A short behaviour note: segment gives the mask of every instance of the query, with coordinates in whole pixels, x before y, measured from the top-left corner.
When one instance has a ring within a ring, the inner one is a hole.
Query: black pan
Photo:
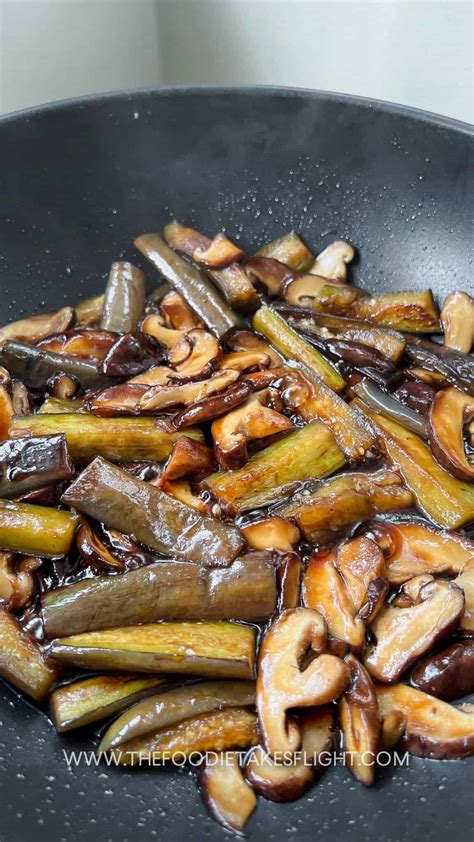
[[[101,290],[111,262],[121,256],[136,259],[131,242],[139,232],[159,229],[173,215],[210,233],[224,228],[250,249],[285,230],[296,228],[315,249],[341,235],[360,247],[357,282],[377,290],[431,287],[440,296],[455,288],[472,289],[472,134],[468,126],[448,119],[382,103],[317,92],[264,89],[176,89],[106,95],[30,111],[0,120],[0,323],[41,308],[53,308]],[[68,772],[63,750],[90,748],[90,734],[59,738],[45,716],[4,686],[0,690],[0,837],[3,842],[36,842],[177,839],[221,839],[227,834],[207,817],[188,771],[143,770],[130,773],[82,764]],[[417,839],[462,842],[472,837],[472,766],[467,762],[435,762],[411,758],[408,768],[382,770],[374,789],[364,789],[340,766],[330,770],[307,798],[283,808],[262,800],[248,828],[251,840],[356,840],[394,842]]]

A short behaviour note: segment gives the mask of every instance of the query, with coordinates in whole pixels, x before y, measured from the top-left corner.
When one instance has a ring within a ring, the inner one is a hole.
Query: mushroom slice
[[[343,651],[350,647],[356,651],[361,650],[364,644],[365,636],[365,624],[361,618],[357,616],[357,609],[354,605],[342,577],[335,566],[336,558],[336,551],[325,554],[314,553],[307,566],[303,581],[302,595],[304,605],[308,608],[317,610],[325,619],[330,637],[337,642],[338,648]]]
[[[179,479],[185,476],[189,476],[199,474],[201,478],[211,473],[214,469],[214,462],[211,449],[187,436],[182,436],[176,443],[162,473],[162,478],[171,481]]]
[[[291,552],[287,554],[279,565],[276,571],[279,599],[278,603],[280,610],[291,608],[297,608],[300,604],[300,595],[303,565],[301,560],[297,553]]]
[[[0,385],[0,441],[7,439],[9,435],[9,431],[13,415],[13,407],[11,398],[7,390],[4,385]]]
[[[182,340],[169,351],[168,356],[170,364],[176,372],[173,376],[177,379],[199,380],[210,374],[217,366],[222,356],[222,351],[218,341],[211,333],[201,329],[195,329],[188,332]],[[183,359],[185,346],[189,346],[190,353]]]
[[[360,294],[357,288],[342,284],[316,274],[291,275],[283,280],[280,293],[289,305],[312,308],[319,310],[337,311],[353,304]]]
[[[306,608],[296,608],[283,611],[273,622],[264,636],[260,647],[257,684],[257,706],[264,747],[271,755],[276,752],[297,751],[301,742],[301,730],[294,721],[287,721],[287,710],[296,707],[307,707],[325,704],[338,698],[344,690],[349,680],[349,669],[343,661],[331,654],[322,654],[326,646],[326,625],[320,613]],[[316,656],[305,669],[301,669],[301,664],[310,651]]]
[[[141,325],[142,332],[153,337],[169,350],[182,341],[186,336],[187,331],[169,328],[164,325],[162,317],[155,313],[152,313],[144,318]],[[191,349],[188,344],[186,351],[181,351],[181,357],[177,359],[178,362],[183,361],[189,356]]]
[[[189,482],[184,480],[176,480],[174,481],[164,480],[161,484],[161,490],[193,509],[206,516],[211,516],[210,507],[200,498],[193,493]]]
[[[247,352],[259,352],[266,356],[270,359],[269,369],[281,367],[284,361],[282,356],[270,345],[263,339],[250,331],[238,331],[230,337],[227,343],[233,351]]]
[[[101,573],[113,571],[122,572],[126,569],[124,562],[115,556],[111,552],[92,529],[89,523],[84,522],[80,526],[76,534],[76,544],[80,554],[86,563],[95,571]]]
[[[290,764],[286,759],[284,763],[271,759],[261,746],[256,747],[251,751],[250,758],[245,768],[245,776],[257,793],[274,802],[285,803],[298,799],[313,783],[317,775],[325,767],[320,764],[320,757],[330,751],[334,741],[334,714],[330,706],[322,706],[303,712],[298,720],[301,730],[301,757]]]
[[[6,340],[15,340],[30,343],[35,343],[53,334],[61,333],[69,328],[74,317],[74,309],[68,306],[60,309],[52,313],[35,315],[18,321],[9,323],[0,329],[0,348]]]
[[[389,605],[382,609],[370,627],[377,641],[369,650],[365,658],[365,665],[372,676],[383,682],[395,682],[414,661],[430,649],[436,642],[449,634],[458,624],[464,608],[464,595],[461,589],[451,582],[444,580],[433,580],[420,587],[418,594],[418,601],[413,605],[405,608]]]
[[[31,402],[28,390],[21,380],[12,380],[12,393],[11,398],[14,415],[25,415],[31,413]]]
[[[388,712],[382,721],[380,743],[381,748],[386,751],[391,751],[400,741],[405,731],[406,725],[406,716],[401,710],[393,709]]]
[[[342,577],[357,615],[367,622],[371,622],[382,606],[389,587],[388,581],[386,577],[385,561],[382,551],[375,542],[365,537],[361,536],[343,543],[337,549],[335,565]]]
[[[211,428],[216,458],[220,466],[231,470],[241,467],[247,459],[247,441],[255,439],[260,439],[293,429],[293,424],[290,419],[265,405],[265,401],[269,399],[268,392],[261,392],[249,398],[243,405],[214,421]]]
[[[254,790],[245,779],[239,764],[239,754],[228,752],[221,752],[211,762],[207,761],[199,771],[199,780],[202,798],[211,815],[226,828],[239,833],[243,833],[247,822],[257,805],[257,800]]]
[[[284,280],[293,277],[290,268],[285,264],[276,259],[262,256],[254,256],[246,261],[245,266],[247,273],[252,279],[257,281],[266,287],[268,293],[272,296],[279,296],[281,286]]]
[[[65,334],[57,334],[46,338],[37,343],[39,347],[57,353],[69,355],[89,359],[103,360],[110,349],[117,339],[117,334],[104,330],[80,329],[76,329]]]
[[[247,542],[253,549],[260,550],[277,550],[281,552],[292,552],[294,547],[298,542],[300,537],[300,533],[298,529],[291,521],[278,517],[271,517],[264,520],[242,527],[241,530]]]
[[[459,576],[453,582],[463,590],[465,598],[465,605],[458,632],[464,636],[474,636],[474,559],[466,563]]]
[[[184,299],[178,292],[171,290],[162,299],[160,303],[160,309],[165,321],[166,326],[175,330],[187,332],[192,329],[202,327],[202,325]]]
[[[406,718],[405,732],[402,745],[413,755],[433,759],[453,759],[466,757],[474,753],[474,706],[470,705],[456,707],[418,690],[403,684],[396,684],[390,687],[377,686],[376,691],[381,715],[384,719],[394,710],[400,711]]]
[[[331,279],[344,282],[347,280],[347,264],[351,263],[355,255],[355,250],[349,243],[343,240],[336,240],[325,248],[317,257],[315,261],[309,270],[309,273]]]
[[[233,263],[241,261],[245,255],[244,251],[231,242],[224,233],[218,233],[207,246],[202,246],[198,245],[195,249],[193,255],[193,260],[200,265],[206,267],[213,269],[222,269],[228,267]]]
[[[441,325],[444,333],[444,342],[445,346],[466,354],[470,352],[474,342],[474,300],[466,292],[454,292],[447,296],[445,300],[441,311],[440,318]]]
[[[459,574],[469,560],[474,560],[474,542],[465,536],[438,529],[422,523],[390,523],[383,521],[373,521],[368,527],[366,534],[374,540],[384,552],[387,568],[387,577],[392,585],[401,584],[418,575],[426,573],[433,575],[446,574]]]
[[[14,553],[0,552],[0,602],[9,610],[14,610],[22,607],[29,603],[36,592],[35,572],[41,565],[41,559],[33,557],[16,557]]]
[[[339,713],[343,739],[343,746],[348,758],[349,769],[357,780],[368,787],[374,783],[375,758],[379,748],[380,738],[380,720],[376,693],[372,680],[367,671],[353,655],[349,655],[344,659],[350,670],[351,682],[339,702]]]
[[[216,372],[209,379],[187,383],[174,383],[167,385],[159,385],[151,387],[145,391],[140,400],[138,405],[139,411],[149,411],[160,410],[170,406],[182,405],[187,406],[201,400],[224,391],[238,379],[239,373],[231,370]]]
[[[260,351],[250,351],[240,351],[227,354],[224,355],[219,365],[219,369],[230,369],[238,371],[246,371],[254,369],[260,370],[269,368],[270,362],[270,357],[266,354]]]
[[[465,450],[463,433],[464,425],[469,423],[474,417],[474,398],[455,388],[451,387],[437,392],[432,402],[429,414],[428,433],[431,449],[440,464],[454,476],[462,480],[474,483],[474,459],[467,456]]]
[[[474,692],[474,640],[464,640],[455,643],[445,649],[430,655],[415,667],[410,679],[413,686],[422,691],[443,699],[456,699]]]

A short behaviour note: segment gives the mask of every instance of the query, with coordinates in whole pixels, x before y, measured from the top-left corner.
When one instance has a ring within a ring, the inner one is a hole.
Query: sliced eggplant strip
[[[428,432],[427,424],[425,419],[422,415],[406,406],[390,394],[386,393],[375,384],[369,380],[364,378],[353,387],[353,392],[372,409],[390,419],[400,424],[423,438],[427,438]]]
[[[456,707],[404,684],[397,684],[390,687],[376,687],[380,713],[384,719],[395,709],[406,715],[405,732],[402,745],[413,755],[433,759],[453,759],[466,757],[474,753],[474,713],[473,706]]]
[[[220,468],[232,470],[241,467],[247,460],[247,443],[252,440],[264,438],[293,430],[293,424],[290,419],[266,405],[269,398],[268,393],[264,391],[251,396],[244,404],[214,421],[211,428],[211,432],[214,444],[214,452]]]
[[[454,584],[443,580],[431,580],[419,589],[418,598],[414,604],[403,609],[395,605],[384,606],[370,626],[376,641],[370,648],[365,658],[365,664],[371,675],[380,681],[390,683],[396,681],[414,661],[431,649],[437,641],[447,636],[458,624],[464,608],[464,595],[461,589]]]
[[[288,435],[283,439],[271,445],[261,452],[251,457],[243,468],[232,472],[221,471],[206,478],[203,483],[206,488],[213,493],[221,505],[230,512],[240,512],[253,507],[256,496],[296,481],[302,481],[312,478],[321,478],[332,473],[344,464],[345,459],[330,430],[322,422],[314,422]]]
[[[457,529],[474,519],[474,485],[458,480],[446,472],[433,457],[429,448],[419,437],[396,422],[374,412],[358,401],[358,405],[366,412],[378,430],[384,448],[393,467],[400,472],[407,486],[412,493],[419,509],[439,526],[451,529]]]
[[[104,299],[104,294],[100,294],[100,295],[86,299],[76,305],[75,310],[77,322],[82,325],[90,325],[100,321],[102,316]]]
[[[6,610],[0,606],[0,677],[4,679],[37,701],[42,701],[48,694],[58,675],[57,666],[46,660],[37,641],[21,627],[20,623]]]
[[[83,397],[71,399],[60,399],[49,397],[48,396],[38,409],[38,414],[71,414],[81,409],[84,405],[84,399]],[[31,414],[31,407],[28,412],[15,413],[16,416],[27,416]]]
[[[87,463],[99,456],[115,461],[162,461],[169,456],[176,442],[182,434],[178,432],[166,432],[158,428],[154,418],[103,418],[84,413],[70,414],[42,414],[16,417],[11,421],[10,436],[14,439],[26,436],[50,436],[60,434],[65,435],[69,453],[74,462],[82,464]],[[204,438],[200,430],[187,428],[186,435],[199,441]]]
[[[73,467],[70,461],[65,438],[61,433],[51,436],[17,438],[0,443],[0,497],[5,498],[14,497],[48,484],[72,478],[73,474]]]
[[[470,352],[474,343],[474,300],[466,292],[454,292],[447,296],[443,304],[440,319],[441,324],[444,334],[444,346],[466,354]]]
[[[465,599],[465,605],[458,632],[463,636],[470,637],[474,637],[474,558],[466,563],[461,572],[453,582],[462,589]]]
[[[263,246],[257,253],[257,256],[271,258],[279,261],[285,264],[294,271],[299,272],[303,272],[308,271],[314,262],[314,256],[306,246],[296,232],[292,231]]]
[[[60,354],[71,356],[76,356],[94,361],[102,360],[115,342],[117,338],[115,334],[109,331],[77,328],[66,333],[53,335],[46,338],[36,345],[45,350]]]
[[[136,330],[145,306],[145,277],[142,271],[130,263],[124,261],[112,263],[104,296],[101,324],[102,329],[120,333],[128,333]]]
[[[56,558],[67,555],[70,550],[79,519],[77,515],[67,511],[8,500],[0,500],[0,548],[29,555],[43,556]]]
[[[160,561],[119,576],[106,576],[90,579],[50,591],[42,597],[42,611],[46,635],[51,638],[93,630],[113,627],[119,618],[123,626],[155,622],[159,620],[240,620],[248,622],[263,622],[271,616],[276,606],[276,587],[274,566],[270,553],[252,553],[237,559],[229,567],[222,569],[205,569],[193,562]]]
[[[242,532],[248,544],[255,550],[276,550],[283,552],[290,553],[298,543],[300,538],[300,533],[297,527],[288,520],[278,517],[271,517],[264,520],[252,523],[246,526],[242,527]]]
[[[374,781],[375,762],[380,743],[380,720],[376,693],[371,677],[361,663],[352,655],[348,655],[344,660],[350,670],[351,682],[339,702],[339,713],[343,739],[343,747],[347,755],[349,769],[357,780],[366,786],[372,785]]]
[[[168,622],[108,629],[55,639],[51,643],[48,651],[55,660],[65,664],[97,670],[102,669],[157,673],[164,672],[232,678],[250,679],[254,677],[255,663],[256,630],[252,627],[235,623],[217,622],[188,622],[172,623]]]
[[[163,480],[172,481],[187,476],[205,475],[213,472],[215,464],[211,449],[193,439],[183,435],[176,443],[161,475]]]
[[[301,731],[296,721],[287,719],[287,710],[296,707],[308,707],[322,705],[339,698],[349,680],[349,669],[345,663],[333,655],[323,653],[326,646],[326,625],[320,613],[306,608],[296,608],[283,611],[272,623],[262,639],[259,653],[257,687],[257,707],[264,748],[271,754],[278,752],[295,752],[301,744]],[[310,648],[316,656],[304,670],[300,666]]]
[[[199,773],[199,779],[202,798],[211,816],[226,828],[240,834],[243,833],[247,822],[257,805],[257,799],[253,789],[245,779],[239,764],[238,755],[225,752],[219,755],[216,762],[206,763]]]
[[[266,306],[261,306],[253,318],[253,327],[262,334],[285,356],[294,361],[302,363],[312,372],[323,380],[325,384],[335,391],[340,392],[345,386],[344,380],[334,367],[317,351],[308,344],[300,335],[295,332],[277,312]]]
[[[342,577],[335,566],[336,556],[334,551],[324,555],[314,554],[309,561],[303,578],[302,595],[303,604],[309,609],[319,613],[325,620],[329,635],[342,651],[349,647],[356,652],[362,649],[365,639],[365,624],[361,618],[357,616],[357,609],[354,605]]]
[[[144,234],[135,241],[135,246],[155,267],[171,285],[177,289],[189,303],[195,313],[219,339],[224,338],[237,324],[236,317],[209,281],[204,277],[202,273],[186,262],[167,245],[158,234]]]
[[[207,389],[201,391],[208,393],[203,397],[195,400],[186,408],[177,413],[173,419],[173,427],[181,429],[219,417],[232,411],[237,407],[242,405],[249,397],[253,390],[252,384],[241,381],[236,382],[237,376],[234,380],[234,384],[216,394],[209,393]],[[230,371],[225,373],[215,375],[216,378],[225,374],[237,375],[239,373]],[[212,379],[206,382],[210,384]]]
[[[347,278],[347,265],[355,258],[355,250],[349,243],[343,240],[336,240],[325,248],[317,257],[315,261],[309,270],[310,273],[341,282],[346,282]]]
[[[194,754],[215,751],[225,751],[248,748],[258,742],[257,720],[254,713],[245,708],[228,708],[221,711],[215,711],[185,720],[169,728],[165,728],[151,734],[124,744],[114,751],[114,755],[122,765],[132,766],[137,764],[142,765],[147,761],[160,762],[173,761],[173,756],[179,757],[180,763],[183,757],[190,757]]]
[[[170,680],[164,676],[144,676],[129,674],[109,675],[105,674],[81,679],[57,688],[52,692],[50,700],[52,720],[57,732],[61,733],[102,720],[120,712],[130,705],[134,705],[140,700],[155,693],[166,686],[172,686]]]
[[[52,313],[35,315],[21,320],[10,323],[0,328],[0,347],[8,340],[17,340],[21,342],[31,343],[35,343],[53,334],[61,333],[69,328],[74,318],[74,312],[73,308],[66,306]]]
[[[115,529],[121,529],[126,522],[128,531],[142,543],[163,554],[170,554],[215,567],[229,565],[236,557],[245,544],[239,530],[212,518],[206,518],[153,486],[136,478],[98,456],[68,488],[61,500],[67,504]]]
[[[20,378],[28,388],[44,389],[49,379],[59,371],[77,379],[82,388],[87,389],[107,386],[112,380],[99,372],[96,363],[79,357],[65,355],[51,352],[38,347],[17,341],[7,340],[0,351],[0,364],[5,366],[10,373]]]
[[[317,776],[325,767],[321,765],[320,758],[331,750],[334,740],[334,714],[331,706],[322,706],[303,712],[300,716],[299,723],[301,730],[301,758],[290,763],[285,759],[284,763],[274,761],[260,746],[253,749],[249,760],[245,768],[245,776],[257,793],[272,801],[279,803],[287,803],[296,800],[303,795],[314,782]]]
[[[351,306],[349,315],[353,315],[357,318],[372,320],[377,323],[400,331],[431,334],[440,332],[439,314],[430,289],[422,291],[391,292],[357,299]]]
[[[408,362],[434,374],[445,378],[453,386],[474,396],[474,358],[472,354],[466,354],[424,339],[408,336],[405,352]]]
[[[460,698],[474,692],[474,640],[466,640],[457,642],[440,651],[430,655],[418,664],[413,671],[410,678],[411,684],[418,689],[442,699],[448,700]]]
[[[251,681],[240,681],[218,680],[216,681],[202,681],[178,687],[169,687],[157,688],[156,693],[132,706],[109,726],[102,739],[98,749],[99,753],[107,751],[133,739],[175,724],[184,720],[216,710],[222,710],[226,708],[253,706],[255,702],[255,683]],[[166,679],[161,679],[164,684]]]
[[[429,442],[432,451],[440,464],[451,474],[459,479],[474,483],[474,459],[469,459],[465,452],[464,439],[464,425],[470,422],[474,417],[474,397],[469,396],[454,388],[449,388],[440,391],[435,395],[430,409],[428,425]]]

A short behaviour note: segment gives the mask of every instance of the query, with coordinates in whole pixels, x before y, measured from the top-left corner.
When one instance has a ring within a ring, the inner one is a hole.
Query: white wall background
[[[0,0],[0,110],[4,112],[64,97],[134,86],[164,84],[268,84],[311,87],[375,97],[420,107],[468,121],[474,121],[474,44],[472,0]]]

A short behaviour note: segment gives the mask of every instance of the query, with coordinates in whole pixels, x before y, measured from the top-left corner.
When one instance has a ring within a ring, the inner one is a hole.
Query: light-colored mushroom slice
[[[372,785],[374,781],[375,763],[380,741],[380,720],[376,693],[372,680],[367,671],[354,656],[349,655],[344,659],[350,670],[351,682],[339,702],[339,713],[343,739],[343,746],[348,762],[349,769],[357,780],[366,786]]]
[[[270,368],[270,356],[258,350],[248,351],[241,351],[225,354],[219,364],[219,369],[230,369],[238,371],[247,371],[253,369],[261,370]]]
[[[0,329],[0,348],[6,340],[15,340],[22,341],[33,344],[46,337],[57,333],[61,333],[68,329],[74,317],[74,310],[70,307],[64,307],[52,313],[42,314],[33,316],[17,321],[9,323]]]
[[[286,555],[277,568],[276,573],[279,598],[278,603],[279,610],[299,607],[300,603],[300,595],[303,570],[303,565],[299,555],[295,552],[291,552]]]
[[[273,258],[261,256],[254,256],[246,261],[245,266],[247,273],[253,281],[257,281],[266,287],[267,292],[272,296],[279,296],[281,286],[285,279],[293,277],[289,266]]]
[[[297,751],[301,742],[301,731],[294,721],[287,721],[287,710],[296,707],[310,707],[325,704],[338,698],[349,682],[349,670],[342,660],[333,655],[324,653],[326,645],[326,625],[320,613],[306,608],[296,608],[283,611],[273,622],[264,636],[260,647],[257,684],[257,708],[264,747],[271,755],[276,752]],[[316,657],[302,670],[302,663],[310,650]]]
[[[327,624],[328,632],[330,636],[336,644],[343,644],[339,647],[343,653],[348,647],[357,652],[362,649],[365,639],[365,624],[361,618],[357,616],[357,610],[354,605],[342,577],[335,566],[336,551],[325,554],[314,553],[307,566],[303,580],[302,595],[303,603],[306,607],[320,612]]]
[[[178,379],[202,379],[213,371],[217,366],[222,356],[222,350],[218,341],[211,333],[201,329],[195,329],[188,332],[184,338],[167,353],[170,364],[175,370],[174,376]],[[189,345],[190,353],[184,358],[184,345]]]
[[[315,274],[292,275],[284,279],[279,293],[289,305],[300,307],[308,307],[318,311],[338,312],[351,306],[361,294],[359,289]]]
[[[14,379],[12,382],[12,393],[11,398],[14,415],[23,415],[31,413],[31,402],[29,393],[27,388],[20,380]]]
[[[218,233],[212,240],[207,247],[197,246],[193,254],[193,260],[200,265],[213,269],[222,269],[228,267],[233,263],[241,261],[245,255],[244,251],[231,242],[224,233]]]
[[[7,439],[9,435],[9,431],[13,414],[13,407],[11,398],[5,386],[1,385],[0,388],[0,441]]]
[[[166,326],[175,330],[187,332],[195,328],[202,327],[202,325],[184,299],[177,291],[171,290],[160,300],[160,310],[163,315]]]
[[[255,809],[257,804],[255,792],[244,777],[239,764],[239,758],[237,754],[229,752],[222,752],[210,762],[206,762],[199,772],[199,779],[202,798],[211,815],[226,828],[239,833],[243,833],[246,823]]]
[[[159,366],[153,366],[146,371],[137,375],[129,380],[128,383],[135,385],[142,385],[144,384],[148,386],[161,385],[166,385],[176,375],[171,369],[166,366]]]
[[[89,523],[84,522],[80,525],[75,537],[77,549],[84,560],[95,572],[103,573],[113,571],[122,573],[125,569],[125,565],[123,561],[114,555],[100,539]]]
[[[117,335],[110,331],[100,330],[84,329],[80,330],[76,328],[73,332],[65,334],[59,334],[46,338],[38,343],[38,347],[57,353],[69,355],[89,359],[103,360],[114,343],[117,339]]]
[[[444,342],[445,346],[463,353],[469,353],[474,343],[474,300],[466,292],[454,292],[447,296],[445,300],[441,311],[440,318],[441,325],[444,333]]]
[[[204,515],[209,516],[211,515],[210,509],[206,502],[193,493],[189,482],[183,479],[171,481],[167,480],[163,480],[161,484],[161,490],[188,506],[194,509]]]
[[[241,530],[248,544],[254,549],[259,550],[271,549],[283,552],[292,552],[294,547],[298,542],[300,537],[300,533],[298,529],[291,521],[278,517],[272,517],[244,526]]]
[[[375,542],[363,536],[342,543],[337,549],[335,565],[343,579],[357,615],[367,622],[371,622],[381,608],[389,586],[386,576],[385,561],[382,551]]]
[[[162,409],[172,406],[187,406],[225,390],[237,380],[240,375],[237,371],[228,370],[215,373],[205,380],[186,383],[175,383],[168,385],[159,385],[151,387],[145,391],[139,402],[139,411],[149,411]]]
[[[421,601],[420,593],[422,588],[429,583],[434,581],[434,577],[429,574],[421,574],[404,583],[399,591],[391,601],[390,605],[400,608],[409,608]]]
[[[347,242],[343,240],[336,240],[325,248],[317,257],[314,263],[308,271],[312,274],[344,282],[347,280],[347,265],[354,259],[355,251],[353,247]]]
[[[334,741],[334,713],[330,706],[322,706],[304,712],[300,717],[299,724],[301,731],[301,756],[292,763],[277,761],[268,756],[261,746],[255,747],[245,768],[245,776],[257,793],[274,802],[285,803],[298,799],[314,782],[317,776],[324,768],[319,759],[331,749]]]
[[[171,481],[179,479],[186,476],[194,476],[198,474],[202,477],[211,473],[214,469],[214,462],[211,449],[197,441],[187,436],[182,436],[176,443],[162,473],[162,479]]]
[[[453,706],[434,697],[404,684],[396,684],[390,687],[382,686],[376,687],[380,713],[384,720],[394,710],[400,711],[406,718],[405,732],[403,738],[403,746],[413,755],[435,759],[452,759],[466,757],[474,753],[474,705]]]
[[[464,441],[464,425],[469,423],[474,417],[474,398],[457,389],[451,387],[437,392],[430,407],[428,422],[428,435],[431,449],[440,464],[454,476],[462,480],[474,482],[474,459],[468,457],[465,450]]]
[[[0,552],[0,603],[9,610],[14,610],[25,606],[32,598],[36,591],[35,572],[41,565],[41,559],[32,557],[17,558],[14,553],[6,552]]]
[[[453,582],[464,591],[465,604],[459,627],[459,633],[469,637],[474,636],[474,558],[465,564],[460,574]]]
[[[283,357],[270,345],[263,339],[250,331],[238,331],[230,337],[227,343],[232,350],[243,352],[247,351],[252,352],[259,352],[270,358],[270,368],[277,368],[284,364]]]
[[[442,530],[419,522],[394,524],[383,521],[372,521],[366,534],[378,543],[385,555],[387,570],[387,576],[391,584],[401,584],[423,573],[437,575],[446,573],[455,575],[461,572],[467,562],[474,559],[474,541],[463,535]]]
[[[400,741],[405,731],[407,719],[405,715],[401,710],[395,709],[389,711],[384,717],[382,721],[381,728],[380,746],[382,750],[391,751]]]
[[[395,682],[414,661],[428,651],[439,640],[447,636],[458,624],[464,608],[464,595],[462,590],[454,584],[445,580],[432,580],[419,589],[417,603],[404,609],[390,604],[382,609],[372,624],[371,629],[376,641],[365,656],[365,665],[372,676],[383,682]]]
[[[178,330],[166,327],[163,323],[163,318],[157,314],[153,313],[145,317],[141,325],[142,332],[153,337],[157,340],[164,346],[170,350],[184,339],[186,335],[186,331],[182,330]],[[191,353],[191,349],[188,345],[186,352],[179,361],[183,361]]]
[[[269,400],[269,393],[266,391],[250,396],[244,404],[214,421],[211,428],[216,458],[221,467],[233,470],[242,466],[247,458],[247,441],[263,438],[294,429],[292,421],[287,417],[265,405]]]

